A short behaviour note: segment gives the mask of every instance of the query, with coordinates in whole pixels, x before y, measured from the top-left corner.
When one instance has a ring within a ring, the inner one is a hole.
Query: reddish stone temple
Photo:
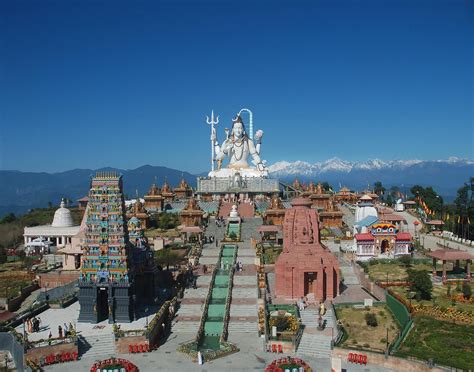
[[[280,198],[275,195],[272,199],[270,207],[265,211],[264,218],[264,224],[267,225],[279,225],[279,226],[283,225],[286,210],[285,209]]]
[[[192,197],[193,194],[193,190],[184,179],[181,179],[181,181],[178,187],[174,188],[173,191],[177,199],[184,199]]]
[[[201,226],[202,220],[204,213],[199,206],[195,198],[190,198],[187,205],[179,214],[181,224],[188,226]]]
[[[156,183],[153,183],[150,189],[148,194],[144,196],[145,204],[145,209],[148,211],[155,212],[159,212],[163,210],[163,197],[160,193],[159,189],[156,185]]]
[[[312,202],[306,198],[297,198],[292,201],[292,207],[286,211],[283,229],[283,250],[275,263],[276,291],[276,298],[295,300],[306,295],[309,301],[315,301],[335,298],[339,293],[339,266],[337,258],[326,248],[321,245],[319,233],[319,223],[317,211],[311,208]]]

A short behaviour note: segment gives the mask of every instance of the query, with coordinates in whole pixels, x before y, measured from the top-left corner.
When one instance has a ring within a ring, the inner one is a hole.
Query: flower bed
[[[272,372],[289,370],[292,371],[295,369],[301,372],[300,367],[305,372],[311,372],[312,370],[310,366],[303,360],[298,358],[286,357],[275,360],[265,368],[265,372]]]
[[[415,304],[411,306],[411,310],[412,314],[417,315],[422,315],[432,317],[439,320],[451,321],[455,323],[474,325],[474,318],[472,313],[459,310],[453,307],[446,308],[435,306],[427,306]]]
[[[106,372],[123,371],[123,368],[127,372],[137,372],[140,370],[133,363],[128,360],[120,358],[111,358],[103,361],[94,363],[89,372],[98,372],[96,371]]]

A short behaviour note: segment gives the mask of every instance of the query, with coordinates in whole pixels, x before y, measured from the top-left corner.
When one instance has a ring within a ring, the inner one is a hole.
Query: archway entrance
[[[313,272],[305,272],[304,275],[304,294],[306,295],[314,293],[314,291],[316,283],[316,274]]]
[[[99,288],[101,287],[97,288],[97,321],[100,322],[104,320],[108,319],[109,312],[108,307],[108,289],[106,288]]]
[[[387,253],[387,252],[389,249],[389,241],[386,239],[384,239],[381,244],[381,254]]]

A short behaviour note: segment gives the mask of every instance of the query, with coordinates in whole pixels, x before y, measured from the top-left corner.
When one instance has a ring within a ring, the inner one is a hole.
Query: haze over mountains
[[[281,161],[269,166],[270,175],[289,183],[297,177],[301,182],[318,181],[327,181],[337,190],[340,184],[356,190],[361,190],[377,181],[381,181],[387,188],[394,185],[408,188],[414,184],[431,185],[444,197],[450,200],[456,195],[456,190],[474,174],[474,161],[456,158],[435,161],[407,160],[381,161],[377,159],[364,162],[350,162],[335,158],[319,163],[310,163],[302,161],[291,162]],[[58,205],[62,196],[75,201],[88,193],[90,178],[98,170],[84,169],[77,169],[58,173],[7,171],[0,171],[0,217],[9,212],[24,213],[29,209],[39,207],[47,207],[49,202]],[[124,180],[124,189],[127,196],[134,197],[137,190],[139,195],[145,194],[156,177],[159,187],[167,180],[172,186],[176,186],[183,177],[193,188],[196,183],[196,175],[186,172],[161,166],[146,165],[132,170],[109,168],[98,169],[113,171],[123,174]]]

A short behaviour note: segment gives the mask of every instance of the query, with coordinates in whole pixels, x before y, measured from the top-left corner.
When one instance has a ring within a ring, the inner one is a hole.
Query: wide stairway
[[[234,204],[230,202],[222,202],[220,207],[219,210],[219,217],[224,217],[224,218],[228,217],[232,209],[232,207]]]
[[[253,218],[254,216],[255,211],[254,209],[254,205],[249,203],[240,203],[238,206],[238,212],[241,218]]]
[[[105,334],[103,333],[101,334],[81,335],[79,338],[79,355],[81,359],[86,359],[101,360],[117,356],[116,355],[115,340],[113,333],[109,333]]]
[[[333,323],[333,316],[331,308],[327,309],[326,313],[323,317],[323,321],[326,320],[326,327],[323,331],[317,330],[319,316],[317,307],[311,306],[300,312],[302,322],[305,326],[304,331],[297,350],[297,355],[303,356],[307,355],[316,358],[330,358],[331,350],[332,329]]]

